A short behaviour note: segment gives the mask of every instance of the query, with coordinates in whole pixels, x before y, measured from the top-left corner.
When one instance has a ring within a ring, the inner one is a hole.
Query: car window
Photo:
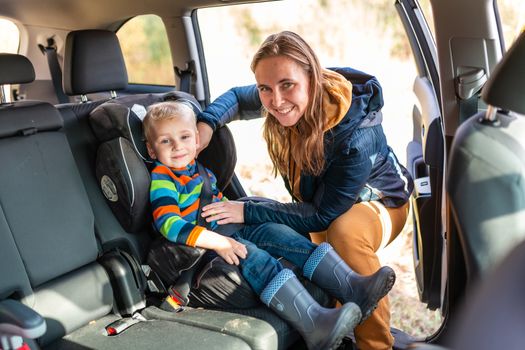
[[[117,33],[122,49],[127,69],[129,82],[133,84],[168,85],[174,85],[175,80],[170,48],[164,24],[160,17],[153,15],[143,15],[135,17],[128,21],[119,29]]]
[[[312,0],[285,0],[277,2],[251,4],[201,9],[197,12],[207,70],[211,100],[231,87],[254,83],[254,77],[249,67],[252,56],[265,37],[272,33],[283,30],[295,31],[308,41],[318,55],[323,67],[350,66],[376,76],[384,87],[384,123],[391,145],[403,162],[405,147],[412,135],[411,118],[414,101],[412,92],[413,80],[416,75],[411,51],[393,2],[357,2],[353,1],[335,2]],[[282,198],[287,198],[288,193],[272,175],[265,175],[263,179],[255,179],[253,172],[246,171],[242,164],[248,164],[271,171],[269,157],[265,159],[268,163],[260,162],[253,152],[260,152],[261,159],[268,155],[264,141],[256,147],[250,147],[255,141],[263,138],[259,135],[254,136],[252,130],[261,131],[262,119],[228,124],[233,129],[247,129],[251,132],[239,131],[237,143],[239,164],[237,173],[241,175],[241,183],[255,195],[261,195],[261,181],[268,183],[272,194]],[[400,130],[395,126],[403,124],[408,126]]]
[[[18,51],[19,43],[19,30],[17,26],[13,22],[9,20],[0,18],[0,33],[3,33],[0,37],[0,52],[9,53],[15,53]]]
[[[10,20],[0,18],[0,53],[17,53],[19,47],[20,35],[18,27]],[[5,91],[0,91],[2,96],[4,96],[9,101],[11,97],[9,92],[8,94],[9,89],[6,85],[1,87]]]
[[[525,2],[522,0],[497,0],[498,9],[500,17],[503,33],[505,44],[507,48],[511,45],[518,36],[520,32],[525,29]]]
[[[278,2],[251,4],[202,9],[197,12],[207,70],[211,100],[231,87],[255,83],[250,67],[251,58],[260,44],[269,34],[284,30],[291,30],[298,33],[311,45],[318,55],[322,65],[326,67],[349,66],[376,76],[382,84],[385,102],[383,110],[384,119],[383,124],[389,143],[404,164],[406,156],[405,148],[412,137],[412,109],[416,101],[412,91],[414,80],[417,74],[409,44],[394,5],[394,1],[360,1],[283,0]],[[275,178],[272,173],[272,166],[262,134],[263,119],[255,119],[248,121],[236,121],[228,124],[236,140],[238,161],[236,171],[244,188],[249,194],[264,196],[287,202],[290,198],[280,177]],[[391,293],[398,296],[391,299],[393,310],[393,326],[410,332],[415,335],[429,335],[440,325],[440,313],[428,310],[418,301],[415,284],[403,283],[398,286],[403,291]],[[393,254],[397,254],[397,262],[406,260],[408,267],[399,268],[407,271],[407,280],[413,279],[411,243],[402,239],[395,244],[407,245],[400,248],[391,247]],[[426,8],[430,9],[429,0],[425,0]],[[403,249],[402,258],[398,253]]]

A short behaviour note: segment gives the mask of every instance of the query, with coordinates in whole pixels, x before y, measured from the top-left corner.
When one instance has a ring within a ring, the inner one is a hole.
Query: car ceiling
[[[73,30],[89,28],[95,28],[106,29],[113,28],[131,17],[142,14],[156,14],[164,16],[170,13],[174,16],[181,16],[196,8],[215,6],[238,3],[260,2],[260,0],[251,1],[221,0],[0,0],[0,16],[9,18],[27,26],[36,26],[49,27],[52,22],[55,29],[68,30]]]

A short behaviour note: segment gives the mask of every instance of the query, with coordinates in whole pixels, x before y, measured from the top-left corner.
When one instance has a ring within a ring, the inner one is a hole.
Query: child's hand
[[[196,246],[213,250],[229,264],[239,265],[239,258],[245,259],[247,255],[247,249],[245,245],[231,238],[223,236],[215,232],[207,230],[204,230],[199,236],[196,241]]]
[[[202,208],[202,217],[206,218],[206,221],[209,222],[218,220],[217,223],[221,225],[231,223],[244,223],[244,202],[234,201],[220,201],[222,202],[217,202],[207,205]]]
[[[232,264],[239,265],[239,258],[245,259],[247,255],[247,250],[245,245],[239,242],[238,242],[231,238],[227,237],[223,237],[229,242],[223,245],[225,246],[221,246],[214,249],[216,253],[224,259],[228,264]]]

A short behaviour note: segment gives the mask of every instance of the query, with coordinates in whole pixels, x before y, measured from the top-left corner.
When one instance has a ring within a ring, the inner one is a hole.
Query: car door
[[[413,211],[413,253],[415,273],[419,296],[421,301],[427,304],[430,309],[437,309],[441,304],[441,290],[443,243],[445,233],[442,214],[443,198],[443,182],[445,145],[444,141],[442,115],[439,102],[440,98],[436,48],[430,29],[417,2],[412,0],[397,0],[395,5],[408,37],[417,68],[417,75],[414,80],[413,91],[418,102],[413,107],[412,121],[413,125],[413,138],[407,147],[407,166],[415,182],[415,188],[411,199]]]

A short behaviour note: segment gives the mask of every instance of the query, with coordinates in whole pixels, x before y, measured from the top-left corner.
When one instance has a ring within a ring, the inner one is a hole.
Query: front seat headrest
[[[65,46],[63,83],[66,94],[71,95],[84,95],[90,93],[122,90],[126,88],[128,81],[127,72],[121,48],[116,33],[106,30],[81,30],[68,33]]]
[[[482,91],[482,97],[484,101],[490,105],[516,112],[520,114],[525,114],[525,99],[524,95],[525,89],[525,30],[517,39],[496,67]]]

